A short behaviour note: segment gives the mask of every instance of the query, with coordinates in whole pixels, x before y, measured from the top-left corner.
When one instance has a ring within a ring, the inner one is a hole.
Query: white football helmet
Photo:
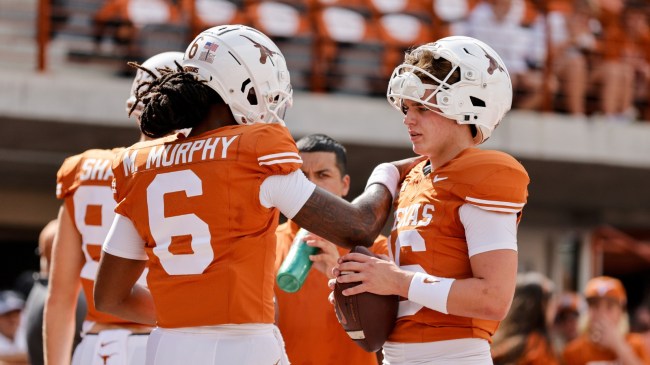
[[[511,107],[513,94],[511,80],[504,63],[496,52],[488,45],[474,38],[463,36],[451,36],[416,48],[412,53],[427,51],[433,53],[435,59],[442,58],[451,62],[452,68],[449,74],[441,79],[418,67],[407,64],[400,64],[392,73],[387,92],[387,99],[392,106],[403,112],[402,104],[404,99],[420,103],[435,112],[460,124],[474,124],[478,132],[474,140],[478,145],[488,139],[493,131]],[[460,81],[449,85],[447,81],[458,68],[460,72]],[[415,73],[427,76],[422,80]],[[426,90],[434,90],[427,96]]]
[[[170,68],[168,69],[177,70],[176,61],[179,65],[182,61],[183,57],[183,52],[164,52],[153,56],[146,60],[141,66],[150,70],[157,76],[160,76],[159,69]],[[138,68],[131,87],[130,95],[126,102],[126,108],[127,114],[132,109],[133,105],[136,101],[135,93],[139,84],[142,82],[153,80],[152,76],[146,72]],[[131,115],[134,115],[139,121],[143,108],[142,102],[133,111]]]
[[[196,73],[203,79],[207,81],[207,85],[217,92],[228,106],[238,124],[267,123],[277,122],[284,125],[284,113],[292,104],[292,90],[289,73],[284,57],[277,46],[266,35],[251,27],[240,25],[223,25],[208,29],[199,34],[186,50],[182,65],[184,71]]]

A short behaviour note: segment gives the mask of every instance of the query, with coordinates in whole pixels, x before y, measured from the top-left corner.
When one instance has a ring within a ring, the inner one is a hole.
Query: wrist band
[[[411,281],[408,293],[408,299],[411,301],[442,313],[448,314],[447,305],[447,300],[452,284],[455,279],[446,278],[442,278],[427,274],[417,272],[414,276]]]
[[[387,163],[382,163],[375,167],[375,168],[368,179],[366,186],[366,190],[370,185],[377,183],[384,185],[390,192],[394,200],[397,188],[400,178],[399,170],[393,164]]]

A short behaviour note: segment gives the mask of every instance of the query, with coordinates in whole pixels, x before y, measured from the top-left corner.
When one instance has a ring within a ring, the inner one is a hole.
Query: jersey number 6
[[[202,183],[198,176],[190,170],[179,171],[159,174],[153,180],[147,189],[148,214],[151,233],[157,246],[153,248],[153,253],[158,257],[163,268],[170,275],[183,275],[202,274],[215,257],[211,244],[211,236],[208,224],[193,213],[169,217],[164,217],[164,195],[173,192],[184,191],[188,197],[192,197],[202,195]],[[173,236],[186,236],[191,235],[191,248],[193,252],[189,254],[174,254],[169,250]]]

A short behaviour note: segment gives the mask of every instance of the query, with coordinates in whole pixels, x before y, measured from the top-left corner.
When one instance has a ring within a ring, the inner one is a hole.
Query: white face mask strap
[[[273,116],[276,122],[282,125],[285,125],[284,119],[284,115],[280,116],[278,112],[283,110],[285,111],[292,106],[292,99],[293,89],[288,92],[279,90],[277,90],[272,94],[276,94],[281,100],[276,104],[274,108],[270,108],[272,104],[268,102],[266,97],[264,98],[265,106],[266,110]]]

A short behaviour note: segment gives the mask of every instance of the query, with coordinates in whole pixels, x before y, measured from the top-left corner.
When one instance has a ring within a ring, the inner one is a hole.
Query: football
[[[379,295],[366,292],[350,296],[344,296],[341,291],[359,284],[358,282],[348,283],[337,283],[334,288],[335,310],[339,322],[347,333],[360,347],[369,352],[375,352],[381,349],[394,327],[397,315],[399,300],[398,295]],[[350,251],[376,257],[378,257],[367,248],[362,246],[356,246]]]

